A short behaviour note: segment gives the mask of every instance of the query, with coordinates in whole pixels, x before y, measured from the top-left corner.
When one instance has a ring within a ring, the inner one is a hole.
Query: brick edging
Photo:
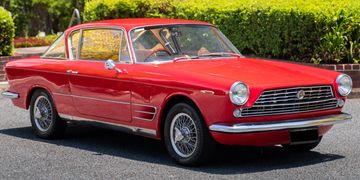
[[[38,53],[40,54],[30,54],[24,55],[8,56],[0,56],[0,82],[2,81],[6,81],[6,75],[4,71],[4,65],[8,62],[12,60],[20,59],[34,56],[38,56],[42,54],[43,53]]]

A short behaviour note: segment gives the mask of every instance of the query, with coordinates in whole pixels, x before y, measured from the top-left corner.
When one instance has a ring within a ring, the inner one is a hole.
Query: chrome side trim
[[[2,92],[1,94],[4,98],[15,99],[19,98],[19,94],[17,93],[10,92],[8,91],[4,91],[6,92]]]
[[[97,98],[91,97],[83,96],[68,94],[56,93],[52,93],[55,95],[61,96],[74,97],[85,99],[89,99],[91,100],[107,102],[112,103],[123,104],[127,105],[138,106],[149,107],[154,109],[154,112],[149,112],[137,110],[132,111],[135,112],[149,114],[153,115],[151,119],[148,119],[140,117],[133,116],[133,118],[141,120],[150,121],[154,120],[158,111],[157,107],[149,105],[134,103],[120,101],[116,101],[104,99]]]
[[[352,118],[351,114],[344,113],[340,113],[342,114],[331,115],[305,119],[298,119],[285,121],[271,122],[244,123],[234,124],[232,125],[214,124],[208,127],[212,131],[228,133],[244,133],[261,132],[281,130],[300,128],[331,125],[339,123],[349,122]]]
[[[78,98],[87,99],[99,101],[114,103],[121,104],[126,104],[130,105],[130,102],[116,101],[104,99],[97,98],[91,97],[83,96],[68,94],[57,93],[53,93],[54,95],[65,96],[75,97]]]
[[[99,120],[86,118],[68,115],[66,114],[59,113],[59,115],[60,117],[69,121],[87,122],[91,122],[104,125],[110,126],[110,128],[118,127],[115,129],[122,131],[127,132],[138,135],[143,136],[154,138],[156,138],[156,130],[152,129],[150,129],[134,126],[127,125],[114,123],[106,122]]]
[[[134,119],[149,121],[150,121],[154,120],[158,111],[158,108],[154,106],[147,105],[135,103],[132,103],[133,106],[138,106],[149,107],[154,109],[154,112],[147,112],[138,110],[134,110],[134,112],[149,114],[151,114],[154,116],[150,119],[143,118],[141,117],[133,116]]]
[[[133,119],[135,119],[147,121],[151,121],[155,118],[149,119],[148,119],[140,117],[134,116]]]
[[[141,113],[154,115],[156,113],[154,112],[150,112],[138,110],[135,110],[135,112]]]

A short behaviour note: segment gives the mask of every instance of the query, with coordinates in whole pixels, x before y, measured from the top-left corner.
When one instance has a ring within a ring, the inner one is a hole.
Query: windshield
[[[206,57],[207,59],[213,57],[233,57],[229,54],[240,54],[239,52],[231,43],[217,28],[206,25],[166,25],[164,26],[160,26],[140,28],[132,30],[130,34],[134,52],[136,58],[136,62],[141,63],[147,63],[173,60],[177,58],[181,58],[188,57],[192,59],[196,58],[199,59]]]

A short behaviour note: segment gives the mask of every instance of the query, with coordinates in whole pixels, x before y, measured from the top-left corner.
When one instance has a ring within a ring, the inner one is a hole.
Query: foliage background
[[[13,20],[10,13],[0,6],[0,56],[10,55],[13,51],[13,46],[12,46],[14,35],[15,29],[14,25]]]
[[[217,25],[243,54],[271,58],[288,59],[296,61],[318,63],[358,63],[360,59],[360,0],[355,0],[237,0],[0,0],[0,5],[11,12],[16,28],[16,37],[36,36],[40,30],[48,34],[52,34],[63,31],[67,28],[73,9],[78,8],[82,12],[84,20],[88,22],[103,19],[125,18],[132,17],[162,17],[192,19],[206,21]],[[31,39],[25,40],[21,38],[18,42],[21,47],[48,41],[42,41]]]
[[[163,17],[193,19],[206,21],[217,25],[242,53],[258,56],[273,58],[290,59],[296,61],[319,63],[358,63],[360,51],[360,1],[356,0],[298,0],[294,1],[284,0],[163,0],[159,1],[155,0],[93,0],[85,4],[84,17],[84,21],[93,21],[103,19],[107,19],[133,17]]]
[[[80,9],[82,12],[84,5],[84,0],[0,0],[0,5],[11,12],[16,26],[16,36],[19,37],[35,36],[41,31],[47,34],[51,34],[63,31],[66,29],[69,23],[73,9],[76,8]]]

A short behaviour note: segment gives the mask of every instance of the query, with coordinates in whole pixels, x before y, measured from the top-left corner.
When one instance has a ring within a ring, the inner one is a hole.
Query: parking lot
[[[211,162],[199,167],[183,167],[176,164],[171,160],[161,142],[153,140],[109,130],[81,125],[71,125],[68,129],[64,139],[47,141],[37,138],[31,132],[29,116],[27,111],[14,107],[9,100],[0,97],[0,179],[166,179],[170,178],[179,179],[313,179],[360,179],[360,99],[352,99],[347,102],[344,111],[353,115],[353,121],[350,123],[337,125],[324,137],[322,142],[314,151],[306,153],[286,153],[279,147],[254,148],[244,147],[221,147],[216,151],[217,155]]]

